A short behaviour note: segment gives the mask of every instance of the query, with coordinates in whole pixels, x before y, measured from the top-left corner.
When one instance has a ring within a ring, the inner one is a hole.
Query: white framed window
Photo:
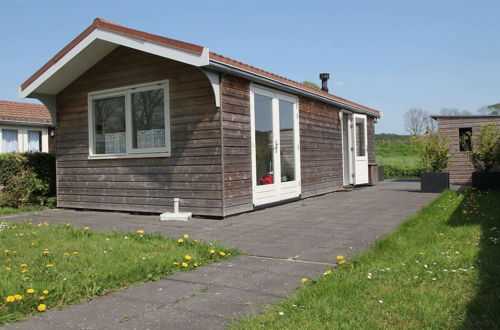
[[[14,152],[18,152],[20,151],[19,146],[19,139],[18,130],[16,129],[2,129],[2,152],[5,153]]]
[[[96,92],[89,93],[88,102],[89,126],[89,158],[93,159],[114,158],[163,157],[170,156],[170,125],[169,102],[169,91],[168,80]]]
[[[26,151],[37,152],[43,151],[42,150],[42,131],[40,130],[27,130],[27,140]]]

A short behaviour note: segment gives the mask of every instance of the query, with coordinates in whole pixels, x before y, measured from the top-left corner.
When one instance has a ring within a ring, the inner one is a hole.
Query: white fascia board
[[[135,38],[117,33],[97,28],[93,31],[61,58],[23,90],[20,90],[19,97],[24,98],[28,97],[39,88],[42,84],[48,80],[96,40],[100,40],[108,42],[112,44],[124,46],[163,57],[195,66],[204,66],[209,64],[209,52],[208,48],[204,47],[201,55],[196,54],[159,44]]]

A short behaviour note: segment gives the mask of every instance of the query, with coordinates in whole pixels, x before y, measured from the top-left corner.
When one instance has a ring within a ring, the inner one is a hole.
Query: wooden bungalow
[[[482,125],[495,122],[500,124],[500,116],[486,116],[482,115],[470,116],[457,116],[437,115],[432,117],[437,123],[437,129],[441,132],[449,137],[450,141],[450,163],[446,171],[450,172],[450,183],[460,185],[471,185],[472,175],[474,171],[472,164],[466,154],[466,151],[474,147],[472,144],[467,146],[462,143],[464,137],[469,136],[478,136]]]
[[[374,125],[381,112],[214,53],[204,47],[135,30],[101,19],[95,19],[92,24],[21,85],[20,96],[38,99],[47,106],[56,125],[56,142],[58,207],[162,213],[172,209],[173,198],[180,197],[180,209],[197,215],[221,217],[252,210],[256,207],[335,191],[346,185],[368,183],[368,162],[374,162]]]

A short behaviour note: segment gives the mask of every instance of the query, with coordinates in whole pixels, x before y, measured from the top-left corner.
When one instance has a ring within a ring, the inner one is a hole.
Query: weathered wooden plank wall
[[[222,107],[221,109],[223,120],[222,131],[223,137],[224,191],[224,214],[227,215],[248,211],[253,209],[252,175],[251,142],[250,103],[250,82],[246,80],[229,75],[225,75],[222,80],[221,88],[222,94],[221,103]]]
[[[215,106],[212,88],[206,76],[197,68],[120,46],[57,95],[58,118],[57,127],[57,170],[58,206],[62,207],[151,212],[171,211],[173,197],[181,197],[181,209],[203,215],[222,216],[222,179],[220,114]],[[172,156],[167,158],[154,158],[107,160],[88,160],[87,96],[89,92],[155,81],[169,79],[170,93]]]
[[[450,172],[450,183],[455,184],[471,184],[471,176],[474,169],[465,152],[460,150],[459,128],[472,128],[472,134],[476,136],[479,134],[481,125],[488,123],[495,122],[500,123],[500,116],[496,117],[461,117],[438,117],[437,122],[438,130],[450,137],[450,164],[447,170]]]
[[[341,129],[339,114],[340,109],[328,104],[313,100],[300,96],[299,101],[300,135],[301,163],[301,181],[302,197],[308,197],[337,190],[342,187],[343,182],[342,161],[342,152]]]

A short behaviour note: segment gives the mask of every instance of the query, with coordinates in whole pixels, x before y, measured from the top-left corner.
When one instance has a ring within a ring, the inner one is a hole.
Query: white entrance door
[[[354,114],[353,119],[354,123],[353,128],[354,164],[354,184],[357,185],[361,184],[365,184],[369,182],[368,169],[367,141],[367,120],[366,115]]]
[[[253,200],[255,205],[260,205],[272,203],[300,196],[300,157],[297,98],[263,88],[252,86],[251,91],[252,138]]]

